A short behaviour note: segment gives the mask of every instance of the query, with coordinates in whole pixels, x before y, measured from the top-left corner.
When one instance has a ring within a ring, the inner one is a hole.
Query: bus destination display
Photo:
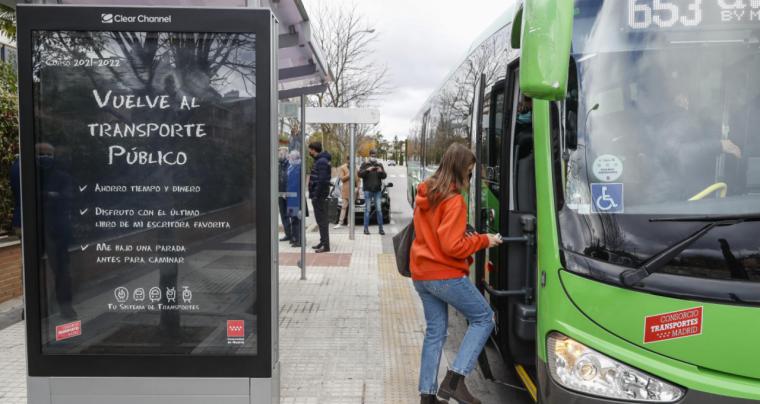
[[[627,27],[632,30],[647,30],[730,29],[734,29],[746,26],[756,26],[760,21],[760,0],[627,0]]]

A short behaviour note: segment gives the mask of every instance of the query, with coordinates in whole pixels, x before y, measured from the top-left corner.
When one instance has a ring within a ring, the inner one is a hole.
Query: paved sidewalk
[[[0,330],[1,330],[22,320],[23,318],[23,309],[24,303],[22,297],[17,297],[5,302],[0,303]]]
[[[299,250],[280,242],[280,322],[281,404],[355,404],[418,403],[417,383],[419,360],[425,325],[420,303],[409,279],[398,276],[390,245],[391,235],[400,229],[400,224],[386,225],[387,236],[380,237],[373,225],[370,236],[364,235],[358,226],[355,241],[349,241],[347,228],[331,230],[331,254],[308,254],[307,280],[300,280],[301,270],[296,265]],[[0,331],[0,404],[26,403],[26,371],[23,321]],[[478,371],[473,373],[469,383],[485,403],[524,402],[501,385],[488,381]],[[441,365],[440,378],[455,353],[457,342],[466,327],[464,320],[453,311],[450,315],[451,333]],[[307,237],[308,246],[316,243],[318,232],[310,231]]]
[[[408,403],[417,400],[416,383],[407,382],[414,377],[420,352],[406,347],[420,347],[423,329],[415,310],[398,310],[400,306],[414,308],[407,280],[396,275],[392,280],[381,271],[382,250],[382,242],[379,236],[361,236],[351,243],[346,231],[331,233],[332,253],[351,253],[351,267],[307,267],[307,281],[300,280],[300,269],[293,266],[280,266],[280,287],[281,305],[280,318],[280,344],[282,377],[282,404],[309,403]],[[403,333],[393,332],[401,328]]]
[[[355,241],[349,241],[347,229],[331,232],[332,253],[309,256],[308,261],[327,262],[326,266],[307,266],[307,280],[300,280],[300,267],[284,265],[280,267],[280,321],[281,395],[283,404],[408,403],[417,401],[416,374],[424,328],[419,309],[408,280],[397,275],[391,255],[383,254],[383,241],[379,235],[367,236],[358,233]],[[0,331],[0,404],[26,403],[24,323],[19,322]],[[286,257],[294,255],[298,250],[282,244],[281,254]],[[346,266],[346,256],[350,261],[350,266]]]
[[[19,322],[0,331],[0,403],[5,404],[26,404],[26,353],[24,345],[25,343],[25,322]]]

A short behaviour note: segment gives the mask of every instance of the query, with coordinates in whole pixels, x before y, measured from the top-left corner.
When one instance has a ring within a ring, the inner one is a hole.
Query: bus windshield
[[[668,11],[652,10],[652,0],[597,1],[578,1],[573,51],[578,83],[577,124],[578,146],[569,162],[567,202],[581,213],[616,214],[746,214],[760,211],[760,115],[756,112],[760,106],[760,9],[753,10],[747,1],[710,1],[712,5],[727,3],[747,3],[746,10],[733,10],[739,15],[754,19],[752,23],[722,22],[721,10],[699,0],[670,1]]]
[[[565,106],[566,158],[563,211],[561,215],[564,248],[631,266],[639,265],[653,254],[694,231],[694,225],[668,225],[648,221],[658,217],[691,216],[750,215],[760,213],[760,73],[760,2],[739,0],[576,0],[569,93]],[[755,223],[732,227],[733,239],[725,229],[716,230],[682,254],[665,272],[723,279],[748,279],[760,282],[760,271],[748,269],[736,277],[727,269],[726,248],[736,260],[753,260],[756,269],[760,254],[754,246],[754,254],[730,252],[744,242],[737,235],[756,231]]]

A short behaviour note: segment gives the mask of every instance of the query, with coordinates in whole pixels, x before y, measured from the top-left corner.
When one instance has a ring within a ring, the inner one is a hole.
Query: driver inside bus
[[[659,201],[685,201],[704,190],[716,182],[716,162],[721,154],[737,160],[742,158],[742,149],[729,138],[722,139],[720,122],[709,118],[709,111],[706,115],[695,111],[688,96],[682,92],[676,94],[672,99],[673,111],[664,115],[664,122],[661,132],[658,166],[654,168],[657,172],[653,178],[655,188],[659,197],[652,198]]]

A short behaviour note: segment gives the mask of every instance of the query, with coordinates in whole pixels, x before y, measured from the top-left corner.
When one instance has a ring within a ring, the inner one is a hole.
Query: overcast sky
[[[349,5],[355,3],[358,9],[376,30],[379,39],[375,45],[377,62],[388,65],[390,75],[389,80],[393,89],[390,94],[379,101],[377,106],[381,111],[381,120],[379,128],[387,139],[392,139],[394,135],[405,138],[411,120],[427,98],[440,84],[453,67],[460,62],[472,42],[511,4],[511,0],[481,0],[473,1],[451,0],[326,0],[332,3]],[[321,0],[303,0],[310,15],[315,16],[313,10]]]

